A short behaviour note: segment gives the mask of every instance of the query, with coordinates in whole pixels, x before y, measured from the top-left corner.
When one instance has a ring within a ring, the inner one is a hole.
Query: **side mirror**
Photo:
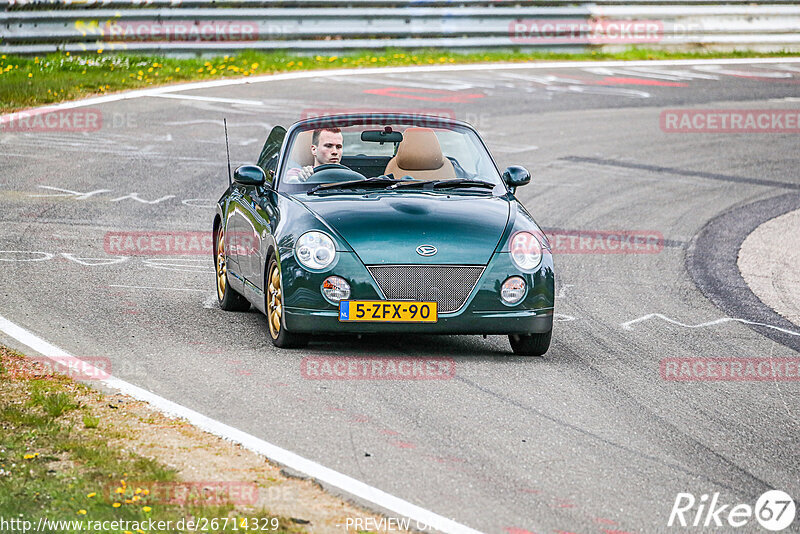
[[[531,175],[524,167],[518,166],[509,166],[504,172],[502,176],[503,180],[509,187],[514,188],[528,184],[531,179]]]
[[[255,165],[244,165],[237,168],[234,172],[233,178],[236,183],[247,186],[263,186],[266,180],[266,176],[263,170],[259,167]]]

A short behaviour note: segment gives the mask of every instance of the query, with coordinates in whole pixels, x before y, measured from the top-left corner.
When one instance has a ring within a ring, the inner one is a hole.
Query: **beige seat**
[[[443,155],[439,142],[433,130],[429,128],[407,128],[403,134],[403,141],[399,144],[396,156],[388,162],[384,174],[392,174],[397,179],[407,175],[419,180],[455,179],[456,175],[454,168],[450,160]]]
[[[298,133],[295,139],[290,156],[289,163],[289,168],[294,167],[301,167],[314,165],[314,157],[311,151],[311,145],[313,133],[313,130],[308,130]]]

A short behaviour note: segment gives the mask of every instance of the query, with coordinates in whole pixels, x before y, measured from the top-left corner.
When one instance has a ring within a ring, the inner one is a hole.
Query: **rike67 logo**
[[[723,501],[719,492],[701,495],[699,499],[690,493],[678,493],[666,526],[714,528],[742,527],[748,524],[754,517],[763,529],[775,532],[788,528],[794,521],[796,514],[796,505],[792,498],[785,492],[778,490],[770,490],[761,495],[753,506],[744,503],[734,505]]]

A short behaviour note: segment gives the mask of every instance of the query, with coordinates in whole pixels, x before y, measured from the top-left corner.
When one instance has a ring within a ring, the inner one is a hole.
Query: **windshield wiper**
[[[490,189],[494,189],[495,185],[486,181],[470,179],[457,178],[457,179],[438,180],[426,181],[415,181],[411,182],[397,183],[388,188],[392,189],[418,187],[424,190],[430,190],[450,188],[471,187],[476,187]]]
[[[331,190],[346,189],[377,188],[385,187],[397,183],[397,180],[383,176],[379,176],[363,180],[354,180],[343,182],[321,184],[314,187],[307,192],[308,195],[312,195],[318,192],[322,192]]]

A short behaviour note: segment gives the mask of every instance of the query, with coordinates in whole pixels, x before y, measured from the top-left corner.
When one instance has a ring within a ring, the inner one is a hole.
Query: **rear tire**
[[[226,311],[247,311],[250,307],[249,301],[244,297],[235,291],[228,283],[227,270],[227,257],[225,248],[224,231],[221,222],[218,226],[214,235],[214,258],[216,277],[216,286],[218,301],[220,308]]]
[[[294,334],[287,331],[283,323],[283,308],[282,281],[276,257],[272,255],[268,263],[267,277],[265,281],[265,308],[267,312],[267,319],[269,332],[273,345],[279,348],[302,348],[308,344],[310,335]]]
[[[509,335],[509,340],[514,354],[522,356],[541,356],[545,354],[549,347],[553,330],[544,333],[524,334],[515,334]]]

